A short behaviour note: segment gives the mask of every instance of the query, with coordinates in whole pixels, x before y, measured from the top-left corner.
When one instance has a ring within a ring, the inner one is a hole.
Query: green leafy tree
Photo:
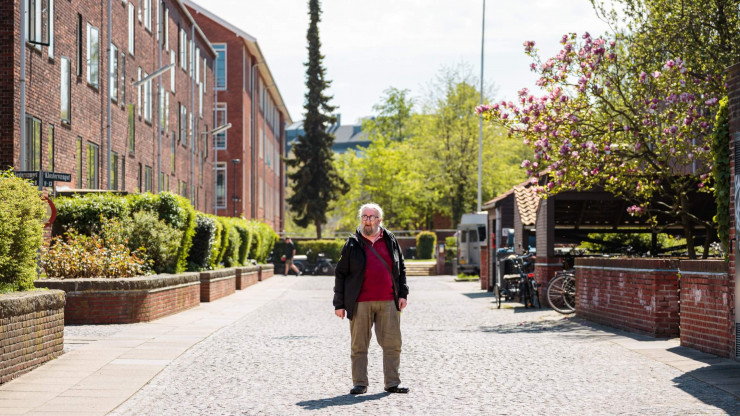
[[[299,137],[293,148],[295,157],[287,161],[290,170],[288,176],[293,188],[293,193],[287,200],[291,210],[295,213],[295,223],[303,228],[312,223],[316,226],[317,237],[321,239],[322,225],[327,223],[327,213],[330,203],[347,190],[347,185],[334,169],[332,147],[334,140],[333,136],[327,132],[327,127],[337,119],[330,114],[336,108],[329,104],[331,97],[324,93],[331,83],[326,78],[326,71],[322,64],[323,56],[320,51],[320,43],[318,27],[321,12],[319,0],[309,0],[310,25],[307,33],[308,47],[308,55],[306,79],[307,92],[306,92],[304,129],[305,133]]]
[[[394,87],[390,87],[385,90],[381,102],[373,106],[373,108],[377,115],[374,119],[366,120],[363,124],[363,131],[367,132],[371,137],[381,137],[393,141],[400,141],[412,137],[415,133],[415,124],[416,119],[412,117],[414,104],[414,100],[409,96],[410,91],[406,89],[400,90]]]

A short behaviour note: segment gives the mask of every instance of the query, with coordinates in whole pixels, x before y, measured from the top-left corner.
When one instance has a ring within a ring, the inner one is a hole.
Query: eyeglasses
[[[379,219],[379,217],[374,215],[363,215],[360,217],[362,221],[369,221],[367,220],[373,221]]]

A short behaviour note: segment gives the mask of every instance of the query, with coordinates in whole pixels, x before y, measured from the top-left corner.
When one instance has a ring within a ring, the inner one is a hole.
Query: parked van
[[[477,213],[463,214],[461,221],[457,228],[456,237],[457,235],[458,251],[457,264],[458,272],[469,274],[480,275],[481,265],[481,246],[487,243],[487,212],[479,212]]]

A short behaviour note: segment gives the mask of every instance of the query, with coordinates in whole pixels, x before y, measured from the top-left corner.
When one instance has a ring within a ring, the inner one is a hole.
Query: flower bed
[[[197,306],[200,302],[200,282],[198,273],[184,273],[172,275],[166,274],[130,278],[98,279],[41,279],[34,282],[37,287],[63,290],[68,295],[64,310],[64,323],[69,324],[114,324],[150,321]]]
[[[41,291],[17,292],[0,295],[0,385],[62,354],[63,348],[65,293],[57,290]]]

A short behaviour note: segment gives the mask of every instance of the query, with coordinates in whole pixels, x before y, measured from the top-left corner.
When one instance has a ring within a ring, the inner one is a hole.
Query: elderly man
[[[355,233],[349,237],[344,246],[335,273],[334,299],[335,315],[343,319],[346,315],[350,321],[351,341],[351,354],[353,387],[349,394],[365,394],[369,384],[367,370],[367,356],[369,344],[372,336],[371,330],[374,325],[377,340],[383,351],[384,389],[390,393],[408,393],[409,389],[400,385],[399,371],[401,347],[400,314],[407,304],[408,289],[404,261],[399,245],[394,235],[381,226],[383,211],[377,204],[369,203],[362,206],[359,211],[360,225]]]

